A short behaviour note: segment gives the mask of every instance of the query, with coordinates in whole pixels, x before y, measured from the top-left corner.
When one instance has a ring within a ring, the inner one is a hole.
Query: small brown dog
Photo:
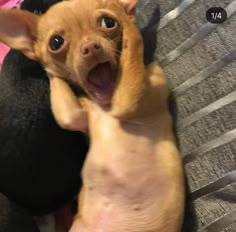
[[[82,171],[83,189],[79,198],[79,212],[72,227],[71,232],[171,232],[181,232],[184,207],[184,181],[182,163],[175,143],[175,139],[172,131],[172,123],[167,104],[168,90],[164,76],[160,68],[154,63],[145,68],[143,60],[143,45],[141,36],[134,24],[136,0],[71,0],[55,5],[44,15],[39,17],[26,12],[10,10],[0,10],[0,40],[12,47],[20,50],[30,58],[41,60],[50,77],[52,111],[57,121],[62,127],[74,130],[87,130],[87,123],[91,141],[91,146]],[[81,85],[90,98],[77,98],[69,86],[63,79],[73,81],[73,83]]]

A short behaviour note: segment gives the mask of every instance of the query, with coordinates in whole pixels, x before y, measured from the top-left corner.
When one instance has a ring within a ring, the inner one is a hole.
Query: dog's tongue
[[[89,72],[88,79],[89,83],[93,85],[94,87],[98,88],[102,91],[106,91],[106,90],[110,89],[111,86],[113,81],[111,67],[109,63],[101,63],[103,64],[99,64]]]

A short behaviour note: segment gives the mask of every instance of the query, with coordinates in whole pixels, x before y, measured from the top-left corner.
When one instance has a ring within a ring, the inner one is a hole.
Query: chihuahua
[[[88,131],[91,141],[90,148],[82,171],[83,187],[79,195],[79,210],[70,231],[75,232],[83,231],[90,232],[180,232],[182,227],[184,204],[184,177],[182,164],[172,129],[172,122],[168,107],[168,90],[165,78],[163,73],[157,64],[144,65],[143,56],[143,43],[142,38],[134,23],[137,0],[70,0],[55,5],[45,14],[41,16],[36,16],[26,12],[10,10],[0,10],[0,40],[15,49],[21,50],[27,57],[40,61],[49,75],[51,92],[51,104],[55,119],[61,127],[73,130]],[[83,88],[87,96],[78,98],[67,83],[68,81]]]

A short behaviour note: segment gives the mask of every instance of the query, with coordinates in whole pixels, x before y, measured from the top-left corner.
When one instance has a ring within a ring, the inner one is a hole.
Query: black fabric
[[[63,0],[34,0],[36,1],[28,0],[24,0],[22,4],[21,5],[21,9],[23,9],[27,10],[36,14],[42,14],[46,12],[49,7]]]
[[[0,231],[3,232],[39,232],[39,231],[33,219],[29,213],[8,199],[7,197],[0,193],[0,204],[1,208],[0,213]]]
[[[78,132],[71,132],[60,129],[55,122],[50,109],[49,94],[49,86],[48,79],[42,67],[37,63],[28,59],[18,51],[11,50],[6,57],[3,64],[0,80],[0,187],[0,191],[10,199],[36,215],[47,213],[63,206],[65,202],[74,197],[77,193],[80,186],[80,170],[88,148],[86,137]],[[25,0],[31,4],[29,9],[36,10],[32,5],[33,3],[40,12],[38,6],[41,1],[31,1]]]

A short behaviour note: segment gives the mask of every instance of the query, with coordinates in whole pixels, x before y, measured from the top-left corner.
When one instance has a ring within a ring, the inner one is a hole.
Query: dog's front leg
[[[67,82],[57,77],[52,77],[48,80],[50,80],[50,98],[52,111],[55,119],[60,127],[70,130],[77,131],[87,132],[88,125],[87,112],[80,106],[78,97],[74,94]]]
[[[112,115],[121,119],[127,119],[131,118],[138,117],[142,110],[142,106],[145,95],[148,89],[149,83],[147,76],[146,68],[144,64],[143,57],[143,42],[142,37],[140,33],[132,21],[127,18],[124,19],[123,28],[123,44],[120,61],[121,68],[120,79],[112,100]]]

